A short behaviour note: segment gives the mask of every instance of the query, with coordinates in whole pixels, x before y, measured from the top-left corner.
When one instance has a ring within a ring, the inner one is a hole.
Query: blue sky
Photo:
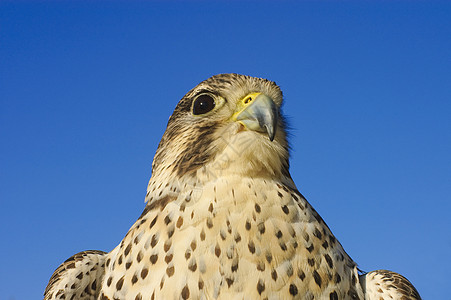
[[[53,270],[73,253],[88,249],[111,250],[118,244],[144,208],[144,200],[152,159],[169,117],[178,100],[192,87],[213,74],[233,72],[268,78],[277,82],[285,94],[284,110],[291,124],[291,173],[299,189],[319,212],[348,252],[364,271],[385,268],[402,273],[415,284],[424,299],[444,299],[448,297],[449,271],[451,267],[450,168],[451,138],[451,3],[428,1],[334,2],[170,2],[51,2],[1,1],[0,6],[0,231],[2,237],[0,261],[0,294],[3,299],[40,299]]]

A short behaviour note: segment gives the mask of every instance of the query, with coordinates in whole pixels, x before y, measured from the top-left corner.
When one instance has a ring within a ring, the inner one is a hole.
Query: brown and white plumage
[[[419,293],[411,283],[403,276],[394,272],[386,270],[376,270],[360,276],[360,281],[364,291],[366,299],[399,299],[406,300],[421,299]]]
[[[57,268],[51,277],[44,293],[44,300],[57,299],[83,299],[90,300],[97,299],[100,289],[104,272],[104,265],[106,253],[102,251],[92,250],[88,250],[76,254],[68,259]]]
[[[286,299],[393,299],[421,299],[414,288],[402,275],[385,271],[376,271],[360,276],[355,262],[350,258],[322,219],[298,191],[289,174],[288,147],[283,117],[281,113],[282,93],[276,84],[268,80],[235,74],[220,74],[207,79],[185,95],[174,110],[154,158],[144,211],[119,245],[109,253],[90,253],[81,257],[72,269],[66,262],[55,271],[45,292],[45,299],[83,299]],[[96,264],[96,271],[81,281],[77,279],[77,271],[87,271],[92,264]],[[96,295],[80,294],[88,286]]]

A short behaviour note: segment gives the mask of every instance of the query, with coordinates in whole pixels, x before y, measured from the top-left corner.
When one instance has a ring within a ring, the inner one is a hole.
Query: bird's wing
[[[365,292],[365,299],[369,300],[378,299],[392,299],[415,300],[422,300],[418,292],[409,280],[397,273],[386,270],[376,270],[360,276],[360,282]]]
[[[69,299],[90,300],[97,299],[101,287],[101,283],[104,273],[104,264],[106,253],[102,251],[92,250],[88,250],[76,254],[68,259],[57,268],[51,277],[44,293],[44,300],[63,299]]]

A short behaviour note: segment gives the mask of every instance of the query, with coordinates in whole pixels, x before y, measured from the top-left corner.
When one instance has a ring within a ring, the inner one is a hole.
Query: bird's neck
[[[293,186],[289,171],[289,160],[288,147],[284,135],[276,137],[276,141],[271,142],[267,137],[257,135],[253,132],[246,131],[216,138],[209,149],[214,149],[216,154],[211,156],[208,160],[201,164],[196,159],[184,159],[194,165],[180,164],[180,157],[176,155],[174,151],[156,151],[160,154],[157,162],[153,164],[152,176],[149,182],[146,199],[147,202],[153,198],[159,198],[166,194],[174,196],[180,191],[184,191],[191,187],[195,190],[218,180],[234,178],[260,178],[277,182],[286,182],[289,186]],[[195,157],[200,153],[194,152],[191,156]],[[180,172],[183,168],[184,172]]]
[[[281,173],[275,173],[267,172],[263,169],[258,172],[250,172],[234,171],[234,168],[227,168],[223,169],[218,165],[200,168],[195,175],[178,176],[172,172],[164,172],[152,175],[148,185],[146,197],[146,202],[158,201],[165,198],[176,199],[182,197],[191,197],[195,198],[203,193],[204,188],[214,185],[219,185],[229,189],[248,184],[244,182],[260,181],[277,182],[290,188],[296,191],[296,187],[289,174],[287,176]],[[183,196],[181,194],[183,190]]]

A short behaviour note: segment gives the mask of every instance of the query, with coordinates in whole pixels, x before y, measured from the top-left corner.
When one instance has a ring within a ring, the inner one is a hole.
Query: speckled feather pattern
[[[196,198],[193,190],[181,194],[166,204],[146,213],[131,229],[122,243],[109,256],[106,263],[105,283],[101,292],[110,299],[151,295],[156,299],[187,297],[187,292],[191,297],[204,299],[259,298],[278,299],[290,296],[331,297],[358,299],[360,290],[357,280],[358,274],[355,266],[318,215],[300,194],[281,183],[262,179],[242,179],[234,177],[226,177],[203,187],[203,193]],[[116,285],[123,282],[120,291]]]
[[[101,285],[105,270],[105,263],[106,252],[94,250],[89,250],[75,254],[58,267],[53,274],[45,291],[44,300],[57,299],[77,299],[94,300],[98,298]]]
[[[174,110],[155,156],[147,192],[145,209],[119,245],[109,253],[90,251],[79,253],[61,265],[54,273],[45,292],[45,300],[58,299],[311,299],[420,299],[419,294],[407,279],[396,273],[381,270],[359,275],[356,263],[349,257],[323,220],[296,188],[289,174],[288,145],[283,117],[280,112],[275,138],[272,143],[265,134],[244,129],[238,122],[231,121],[231,116],[237,111],[239,100],[251,93],[259,92],[269,96],[280,109],[282,105],[282,93],[276,84],[268,80],[235,74],[220,74],[207,79],[185,95]],[[214,95],[217,107],[209,113],[198,117],[192,114],[192,103],[201,92]]]
[[[366,297],[365,299],[393,299],[410,300],[421,299],[419,293],[411,283],[403,276],[394,272],[386,270],[377,270],[361,276],[361,284],[364,290]]]

